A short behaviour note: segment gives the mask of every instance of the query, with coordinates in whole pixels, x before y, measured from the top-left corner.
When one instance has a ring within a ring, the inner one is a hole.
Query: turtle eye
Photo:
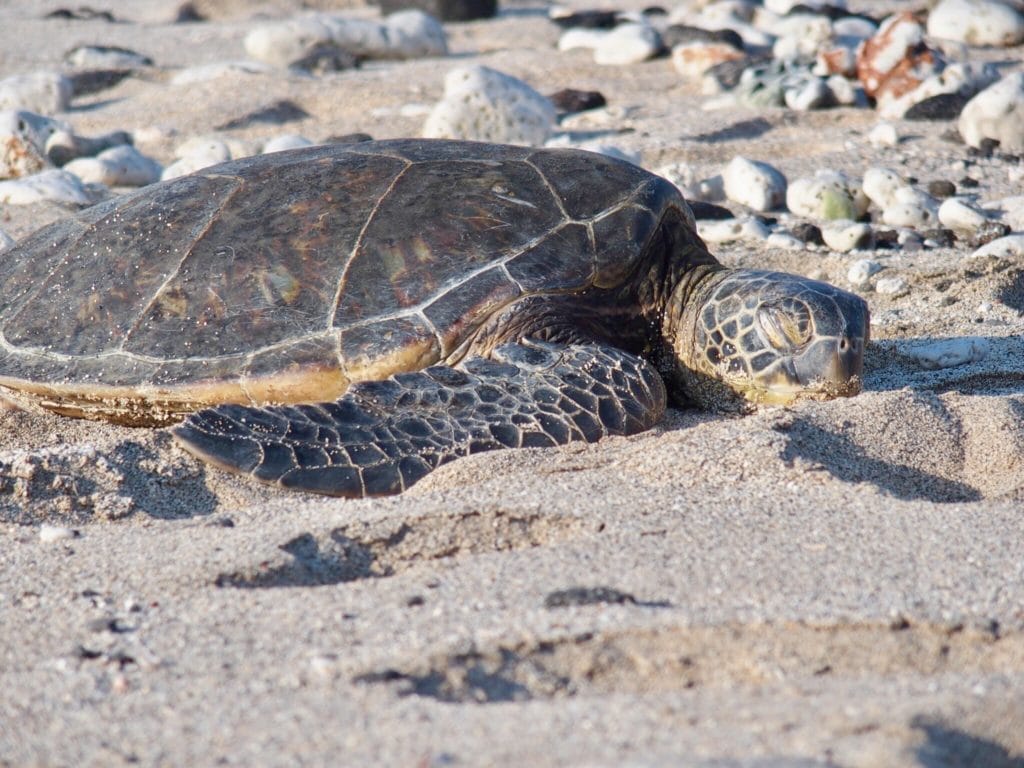
[[[811,319],[809,307],[801,301],[787,300],[782,302],[763,304],[757,310],[756,317],[759,334],[768,345],[780,351],[790,351],[800,348],[811,338]]]

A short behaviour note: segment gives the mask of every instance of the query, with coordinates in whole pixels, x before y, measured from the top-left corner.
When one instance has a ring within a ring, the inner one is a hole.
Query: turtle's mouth
[[[766,386],[751,386],[739,392],[744,399],[752,403],[762,405],[789,405],[800,400],[827,400],[843,397],[851,397],[856,395],[862,390],[862,378],[858,375],[842,381],[824,380],[808,384],[794,383],[781,381],[772,383]]]
[[[786,405],[800,399],[822,400],[853,396],[861,392],[865,339],[857,337],[819,338],[796,356],[781,356],[772,364],[735,388],[746,400],[756,403]]]

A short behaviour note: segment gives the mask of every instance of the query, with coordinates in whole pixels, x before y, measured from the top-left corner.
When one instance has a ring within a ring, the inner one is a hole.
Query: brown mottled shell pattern
[[[456,142],[396,141],[318,147],[243,159],[151,187],[91,208],[36,232],[6,254],[0,266],[0,384],[61,413],[157,424],[206,404],[288,402],[332,399],[356,383],[456,359],[460,345],[490,316],[524,296],[615,286],[627,278],[666,205],[685,206],[672,185],[629,164],[589,153]]]

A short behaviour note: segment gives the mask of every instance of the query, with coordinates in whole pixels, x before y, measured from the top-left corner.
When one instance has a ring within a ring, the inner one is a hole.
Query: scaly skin
[[[385,381],[356,384],[334,403],[258,408],[227,404],[193,414],[172,430],[189,451],[218,466],[285,487],[339,496],[358,497],[400,493],[444,462],[476,452],[505,448],[554,446],[576,441],[594,442],[608,435],[628,435],[648,430],[663,417],[666,401],[664,385],[656,371],[644,360],[614,348],[595,345],[561,346],[529,341],[497,347],[491,359],[471,358],[458,368],[437,365],[417,372],[400,374]]]

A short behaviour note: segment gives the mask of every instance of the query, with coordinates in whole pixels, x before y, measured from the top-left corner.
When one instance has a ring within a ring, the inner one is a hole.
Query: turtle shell
[[[443,141],[401,140],[317,147],[253,157],[216,166],[103,203],[37,231],[5,254],[0,265],[0,385],[60,412],[137,423],[161,423],[202,405],[223,402],[297,402],[335,398],[354,381],[370,380],[456,358],[459,349],[489,317],[526,295],[581,292],[594,286],[610,288],[628,280],[666,209],[688,210],[673,185],[630,164],[588,152]]]

